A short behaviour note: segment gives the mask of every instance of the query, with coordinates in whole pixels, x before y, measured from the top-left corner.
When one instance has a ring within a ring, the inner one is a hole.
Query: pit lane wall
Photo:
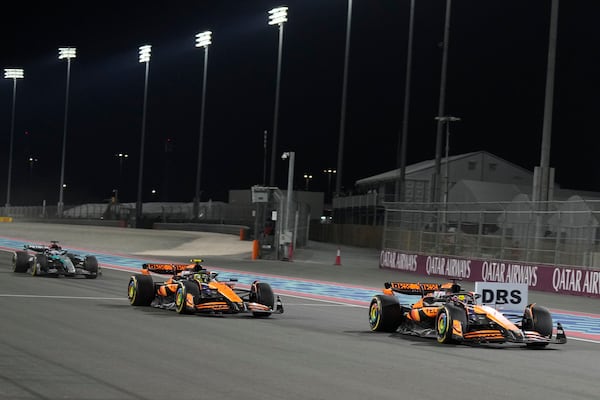
[[[535,290],[555,293],[600,298],[600,269],[588,268],[578,268],[563,266],[553,266],[537,264],[528,264],[503,261],[492,259],[474,259],[407,253],[389,249],[383,249],[380,254],[379,268],[387,268],[431,277],[456,278],[466,281],[475,282],[526,283],[530,289]]]

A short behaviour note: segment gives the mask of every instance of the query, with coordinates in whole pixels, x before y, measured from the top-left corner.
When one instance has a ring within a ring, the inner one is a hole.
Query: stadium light
[[[271,156],[271,165],[269,185],[272,187],[275,186],[276,157],[277,151],[278,118],[279,108],[279,98],[281,74],[282,51],[283,37],[283,27],[285,22],[287,22],[287,7],[278,7],[269,11],[268,22],[269,25],[279,25],[279,35],[278,56],[275,99],[273,128],[272,147]]]
[[[204,31],[196,35],[196,47],[204,47],[204,66],[202,92],[200,126],[198,152],[197,169],[195,187],[195,194],[193,204],[193,218],[197,220],[199,212],[201,171],[203,146],[205,112],[206,94],[207,76],[208,56],[208,48],[211,43],[212,33],[211,31]]]
[[[328,175],[328,186],[327,193],[330,197],[330,201],[332,202],[333,198],[333,193],[331,193],[331,183],[332,173],[333,175],[337,174],[337,170],[329,168],[330,169],[324,169],[323,172]]]
[[[270,10],[269,12],[268,10],[269,18],[269,25],[280,25],[286,22],[287,22],[287,13],[288,7],[282,6],[283,7],[278,7]]]
[[[139,172],[137,193],[136,210],[136,227],[139,227],[143,213],[142,190],[144,159],[145,136],[146,122],[147,97],[148,87],[149,67],[151,54],[151,45],[144,45],[139,48],[139,63],[145,63],[145,75],[144,92],[143,103],[142,122],[140,146],[140,151]]]
[[[10,196],[12,168],[13,149],[14,129],[15,121],[16,99],[16,93],[17,79],[24,79],[24,70],[15,68],[8,68],[4,70],[5,73],[4,78],[13,80],[13,96],[12,103],[11,126],[10,136],[8,169],[7,190],[6,205],[4,206],[8,209],[10,206]]]
[[[303,176],[305,180],[305,190],[308,191],[309,189],[309,181],[314,177],[310,174],[304,174]]]
[[[64,118],[63,135],[62,150],[61,167],[59,191],[59,198],[57,212],[59,219],[63,216],[64,207],[63,196],[65,163],[66,157],[66,145],[67,129],[68,113],[69,93],[70,81],[71,59],[76,57],[76,48],[70,47],[62,47],[58,49],[59,51],[59,60],[63,59],[67,59],[67,73],[66,82],[65,101]]]

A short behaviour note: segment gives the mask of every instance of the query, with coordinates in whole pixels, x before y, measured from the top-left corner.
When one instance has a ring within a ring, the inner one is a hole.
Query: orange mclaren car
[[[492,307],[478,304],[479,294],[461,290],[460,285],[455,282],[441,284],[431,283],[385,282],[382,295],[375,295],[370,302],[369,321],[371,330],[381,332],[397,332],[425,337],[434,337],[440,343],[522,343],[530,347],[544,347],[551,343],[566,344],[566,337],[560,322],[554,328],[551,314],[547,309],[537,304],[529,304],[522,314],[515,315],[501,312]]]
[[[269,283],[254,281],[249,289],[235,288],[237,280],[221,281],[217,279],[217,273],[206,270],[201,264],[201,259],[192,260],[192,264],[143,264],[142,273],[132,275],[129,280],[128,291],[128,296],[131,306],[151,306],[159,308],[174,310],[181,314],[201,313],[222,314],[252,313],[254,317],[267,317],[274,313],[283,313],[283,306],[279,296],[275,296]],[[173,274],[166,281],[154,282],[151,272],[161,274]]]

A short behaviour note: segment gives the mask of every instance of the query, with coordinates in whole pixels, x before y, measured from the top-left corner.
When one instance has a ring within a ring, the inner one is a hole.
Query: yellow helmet
[[[203,271],[199,273],[195,273],[193,278],[197,281],[203,283],[208,283],[209,281],[209,274],[205,271]]]

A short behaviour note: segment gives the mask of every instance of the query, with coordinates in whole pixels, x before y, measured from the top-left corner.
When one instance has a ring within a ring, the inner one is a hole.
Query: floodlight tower
[[[57,216],[61,219],[63,215],[64,205],[63,199],[64,179],[66,152],[67,125],[68,117],[69,91],[70,83],[71,59],[76,57],[76,48],[72,47],[61,47],[59,50],[59,59],[67,59],[67,69],[65,101],[63,136],[62,149],[61,167],[59,191],[59,198],[57,212]]]
[[[12,104],[11,125],[9,151],[8,175],[7,184],[7,192],[6,203],[5,207],[8,208],[10,207],[10,196],[11,182],[12,168],[13,146],[14,130],[15,120],[16,98],[16,90],[17,80],[24,78],[24,69],[9,68],[4,70],[5,72],[4,78],[13,80],[13,95]]]
[[[287,22],[287,13],[288,7],[283,6],[272,9],[268,12],[269,16],[268,25],[279,25],[279,31],[278,60],[277,67],[276,88],[274,114],[273,131],[271,155],[271,165],[269,185],[272,187],[275,186],[275,165],[277,149],[278,118],[279,108],[279,98],[281,74],[283,31],[284,23]]]
[[[142,194],[143,169],[144,165],[145,132],[146,124],[147,95],[148,87],[149,66],[151,55],[151,45],[144,45],[139,48],[139,63],[145,63],[145,78],[143,102],[142,125],[141,133],[140,150],[139,172],[137,193],[136,212],[136,227],[138,227],[143,215]]]
[[[205,111],[206,95],[207,77],[208,55],[208,48],[211,43],[212,31],[205,31],[196,35],[196,47],[200,47],[204,48],[204,67],[202,91],[201,116],[200,121],[199,143],[198,152],[197,171],[196,175],[195,194],[193,204],[193,219],[197,219],[199,214],[200,192],[201,171],[203,146]]]

